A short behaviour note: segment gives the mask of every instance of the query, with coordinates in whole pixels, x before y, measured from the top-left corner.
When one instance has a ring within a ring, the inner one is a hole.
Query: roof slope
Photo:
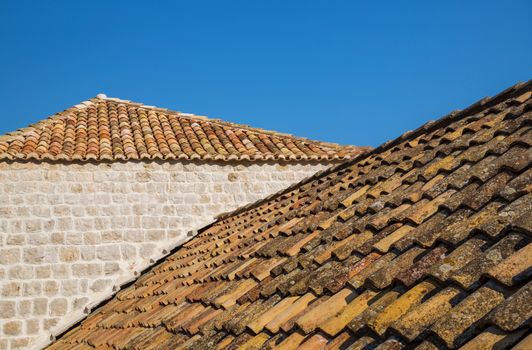
[[[49,349],[256,349],[261,348],[300,349],[438,349],[462,347],[466,349],[507,348],[520,341],[531,343],[529,321],[532,314],[532,236],[532,150],[532,86],[531,82],[513,87],[492,99],[486,99],[464,110],[427,125],[354,160],[333,168],[252,207],[221,219],[163,260],[61,337]]]
[[[0,159],[15,160],[31,159],[36,160],[117,160],[140,159],[182,159],[227,160],[325,160],[349,159],[367,149],[367,147],[341,146],[336,144],[309,140],[284,134],[221,121],[191,114],[172,111],[114,98],[109,98],[102,94],[94,98],[77,105],[35,124],[0,137]]]

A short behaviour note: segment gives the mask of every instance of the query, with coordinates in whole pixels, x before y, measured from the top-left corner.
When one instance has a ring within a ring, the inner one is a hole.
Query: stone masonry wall
[[[84,310],[93,307],[112,293],[114,287],[124,283],[172,248],[187,239],[187,233],[202,227],[211,222],[215,215],[231,210],[284,188],[330,165],[322,164],[254,164],[155,162],[127,162],[98,164],[22,163],[0,163],[0,349],[41,348],[53,337],[84,316]]]

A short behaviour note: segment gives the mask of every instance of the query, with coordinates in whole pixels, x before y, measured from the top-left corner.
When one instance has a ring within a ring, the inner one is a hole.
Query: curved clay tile
[[[83,161],[87,160],[160,159],[253,160],[334,160],[352,158],[366,149],[351,146],[343,147],[338,145],[299,138],[293,136],[183,113],[176,112],[119,99],[99,96],[77,105],[38,123],[10,134],[0,136],[0,159],[69,160]]]

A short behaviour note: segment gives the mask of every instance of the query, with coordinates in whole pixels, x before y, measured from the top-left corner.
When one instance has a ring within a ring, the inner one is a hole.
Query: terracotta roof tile
[[[251,338],[246,342],[240,346],[240,350],[241,349],[249,350],[260,349],[264,343],[270,339],[269,335],[265,333],[260,333],[255,336]]]
[[[318,306],[301,316],[296,322],[297,326],[307,334],[315,329],[330,318],[340,313],[349,302],[355,297],[355,293],[351,290],[346,288],[337,293]]]
[[[99,96],[70,108],[28,127],[0,136],[0,160],[22,160],[109,161],[145,159],[222,160],[249,160],[253,161],[270,160],[327,160],[331,161],[351,158],[369,149],[368,147],[341,146],[330,143],[313,141],[286,134],[278,133],[194,115],[177,112],[99,95]]]
[[[68,349],[75,347],[129,349],[139,345],[164,348],[207,349],[263,348],[268,349],[437,349],[526,348],[530,342],[531,294],[532,199],[530,182],[532,106],[530,95],[532,83],[515,86],[491,99],[485,99],[467,109],[426,125],[355,159],[320,173],[296,186],[223,216],[175,251],[57,340],[51,348]],[[218,124],[203,129],[168,118],[169,125],[179,124],[178,146],[190,153],[196,148],[213,152],[201,143],[201,130],[209,137],[217,137],[220,143],[211,142],[213,148],[221,150],[228,139],[238,153],[247,154],[255,148],[277,154],[288,152],[279,143],[280,137],[251,139],[253,146],[244,138],[245,132],[222,132]],[[134,114],[149,134],[166,133],[166,120],[154,118],[160,112],[140,109]],[[139,139],[131,136],[137,152],[168,152],[165,143],[154,136]],[[117,106],[116,111],[99,108],[112,117],[100,126],[110,134],[128,106]],[[32,135],[32,144],[48,133],[47,139],[60,140],[65,130]],[[99,152],[114,148],[112,139]],[[25,148],[25,143],[15,142],[13,147]]]
[[[532,257],[532,244],[528,244],[523,248],[511,255],[499,264],[494,266],[487,272],[489,276],[504,284],[511,287],[512,286],[527,280],[531,277],[532,271],[530,268],[530,257]],[[528,220],[532,219],[529,216]]]
[[[405,344],[400,340],[396,338],[393,337],[386,340],[380,344],[374,349],[379,350],[400,350],[404,348]]]
[[[482,274],[487,272],[492,268],[500,264],[505,259],[519,249],[519,245],[524,243],[527,239],[521,235],[515,234],[510,234],[492,247],[488,249],[485,253],[479,256],[471,261],[452,275],[451,279],[459,284],[464,288],[471,288],[477,283],[478,283]]]
[[[402,317],[391,326],[391,328],[395,329],[403,336],[411,341],[415,340],[422,332],[434,323],[441,317],[451,310],[452,306],[452,299],[460,295],[460,291],[456,288],[448,287],[435,295]]]
[[[514,294],[503,302],[490,316],[489,319],[500,328],[509,331],[515,330],[528,322],[532,316],[532,309],[529,304],[532,296],[532,282],[530,282],[522,287]]]
[[[316,334],[308,339],[297,348],[299,350],[309,349],[310,350],[323,350],[328,342],[328,339],[320,335],[321,334]]]
[[[371,282],[376,288],[382,289],[388,286],[392,283],[393,279],[398,277],[405,271],[411,268],[413,264],[416,259],[421,257],[426,251],[425,249],[418,247],[414,247],[404,253],[399,255],[394,259],[387,265],[383,267],[373,274],[368,277],[368,282]]]
[[[357,273],[348,281],[348,284],[357,289],[363,286],[370,275],[384,268],[389,265],[392,260],[396,257],[396,253],[390,252],[384,255],[380,255],[378,252],[373,252],[365,257],[357,263],[357,265],[355,268]]]
[[[350,350],[362,350],[370,348],[375,346],[378,342],[377,340],[370,336],[363,336],[353,342],[348,348]]]
[[[433,265],[426,273],[429,274],[441,281],[444,282],[454,273],[482,254],[482,248],[488,243],[484,240],[475,236],[462,244],[441,260]]]
[[[349,322],[351,320],[355,317],[361,313],[367,308],[370,300],[378,293],[374,291],[369,290],[365,291],[354,299],[337,315],[333,316],[320,325],[318,326],[323,332],[332,337],[335,336],[341,332]]]
[[[478,321],[487,315],[493,309],[503,301],[504,297],[503,293],[491,288],[492,287],[487,285],[480,288],[459,303],[440,319],[431,327],[431,331],[440,337],[445,343],[449,347],[453,348],[461,345],[469,336],[477,331]]]
[[[369,305],[366,309],[362,310],[362,312],[354,317],[352,319],[347,325],[349,329],[356,333],[364,327],[366,327],[371,323],[373,323],[375,318],[386,308],[392,303],[400,296],[400,292],[396,290],[390,291],[383,291],[376,295],[370,300]]]
[[[263,330],[264,327],[280,314],[294,304],[294,302],[300,297],[290,297],[283,299],[265,312],[261,314],[246,326],[256,334]]]
[[[388,327],[412,309],[421,303],[422,299],[436,288],[436,284],[430,281],[423,281],[400,296],[377,315],[368,325],[373,330],[380,335],[382,335],[387,331]]]
[[[279,310],[274,314],[268,316],[273,318],[264,326],[267,330],[273,333],[277,333],[282,326],[291,319],[295,318],[298,315],[306,309],[309,303],[313,302],[316,298],[312,293],[308,293],[300,297],[296,297],[296,300],[292,303],[285,309],[281,311]],[[286,299],[294,300],[290,298]]]
[[[305,339],[305,335],[301,332],[297,331],[297,332],[292,333],[282,341],[279,345],[274,347],[273,349],[278,350],[291,350],[299,348],[299,346],[303,343]]]
[[[440,347],[439,347],[430,341],[426,340],[425,339],[422,343],[415,347],[415,350],[439,350],[442,348]]]
[[[511,349],[513,350],[524,350],[531,349],[532,347],[532,333],[528,335],[522,340]]]
[[[493,327],[490,327],[465,344],[459,349],[464,350],[489,349],[505,349],[511,347],[516,341],[522,337],[525,332],[524,330],[519,331],[511,333],[504,332]]]

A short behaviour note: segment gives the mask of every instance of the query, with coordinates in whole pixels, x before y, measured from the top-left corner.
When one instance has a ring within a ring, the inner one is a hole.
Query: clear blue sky
[[[17,129],[100,93],[182,111],[210,116],[316,139],[341,143],[374,146],[449,112],[466,106],[485,96],[495,94],[514,83],[532,78],[532,1],[264,1],[39,1],[1,0],[0,5],[1,72],[0,85],[0,133]]]

